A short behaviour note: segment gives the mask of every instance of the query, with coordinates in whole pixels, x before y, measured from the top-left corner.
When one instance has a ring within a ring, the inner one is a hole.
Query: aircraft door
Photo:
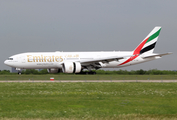
[[[23,56],[21,57],[22,63],[26,63],[26,59],[25,56]]]

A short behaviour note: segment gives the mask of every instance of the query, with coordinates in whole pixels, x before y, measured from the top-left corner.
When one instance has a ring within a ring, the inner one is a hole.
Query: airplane
[[[54,52],[30,52],[13,55],[3,62],[7,65],[16,68],[17,71],[18,69],[18,74],[21,74],[21,70],[24,69],[46,69],[50,73],[56,73],[60,72],[67,73],[80,73],[85,69],[87,69],[89,74],[97,74],[91,70],[96,70],[102,68],[118,68],[137,64],[157,59],[161,58],[162,56],[172,54],[171,52],[161,54],[155,53],[153,53],[159,34],[162,28],[158,26],[153,29],[137,47],[132,51],[110,51],[88,52],[62,52],[58,51]]]

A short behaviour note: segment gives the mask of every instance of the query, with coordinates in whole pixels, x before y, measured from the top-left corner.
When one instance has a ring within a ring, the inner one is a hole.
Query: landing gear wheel
[[[83,71],[79,73],[75,73],[78,74],[90,75],[95,75],[97,73],[93,71]]]
[[[97,72],[93,72],[93,75],[97,74],[95,73]]]
[[[89,74],[95,75],[96,73],[97,72],[90,71]]]
[[[18,75],[21,75],[21,72],[18,72]]]

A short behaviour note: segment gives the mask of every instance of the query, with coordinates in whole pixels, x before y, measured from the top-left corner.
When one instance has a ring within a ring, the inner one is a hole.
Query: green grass
[[[49,74],[45,75],[0,75],[0,80],[48,80],[51,78],[49,77],[54,77],[56,81],[57,80],[175,80],[177,79],[177,75],[62,75],[52,74]]]
[[[177,83],[0,83],[0,119],[10,119],[14,120],[21,119],[82,119],[96,119],[100,120],[105,119],[145,119],[151,120],[158,119],[177,119],[177,88],[176,90]]]

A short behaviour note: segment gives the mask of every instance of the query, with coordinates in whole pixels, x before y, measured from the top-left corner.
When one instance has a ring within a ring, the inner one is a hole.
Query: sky
[[[124,70],[137,70],[141,69],[148,70],[152,69],[167,70],[177,70],[177,56],[176,52],[177,48],[177,42],[176,38],[177,32],[177,0],[110,0],[0,0],[0,71],[5,69],[10,70],[11,68],[5,65],[4,62],[8,57],[18,53],[31,52],[76,51],[133,51],[139,44],[149,33],[155,26],[163,26],[154,51],[156,53],[174,52],[172,55],[165,56],[160,59],[140,64],[122,68]],[[118,68],[112,70],[119,70]]]

